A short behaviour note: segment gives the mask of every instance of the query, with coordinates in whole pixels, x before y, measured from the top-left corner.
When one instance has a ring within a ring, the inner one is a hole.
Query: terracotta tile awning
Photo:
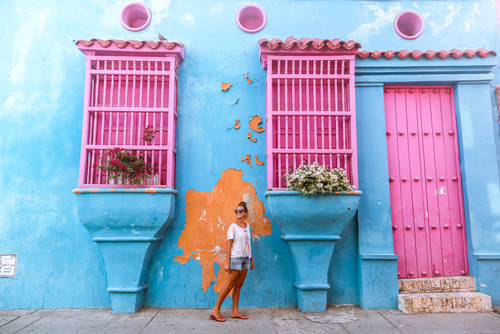
[[[129,45],[135,49],[140,49],[144,47],[148,47],[151,49],[157,49],[162,46],[163,47],[170,50],[178,46],[184,48],[183,44],[179,42],[159,41],[149,41],[125,40],[111,39],[105,40],[93,38],[89,41],[83,40],[79,40],[75,43],[76,45],[81,44],[86,47],[92,46],[95,43],[104,48],[106,48],[113,45],[121,49],[127,47]]]
[[[297,39],[291,36],[284,41],[278,38],[275,38],[271,40],[263,39],[258,40],[258,46],[267,46],[271,50],[275,50],[281,48],[287,50],[294,48],[295,46],[302,50],[306,50],[309,46],[316,50],[328,49],[331,50],[336,50],[340,49],[349,50],[361,48],[360,44],[356,42],[351,40],[347,42],[339,39],[335,39],[305,38]]]
[[[418,59],[424,56],[429,59],[435,58],[436,56],[443,59],[450,57],[456,58],[460,58],[463,56],[470,58],[477,56],[484,58],[491,54],[495,56],[497,55],[495,51],[489,50],[482,48],[476,50],[468,49],[464,51],[458,49],[434,51],[435,50],[430,50],[424,51],[418,50],[408,51],[410,50],[391,51],[393,50],[385,51],[376,51],[372,52],[368,51],[360,51],[357,56],[363,59],[370,57],[376,59],[383,57],[390,59],[396,56],[399,58],[404,59],[410,57],[414,59]]]

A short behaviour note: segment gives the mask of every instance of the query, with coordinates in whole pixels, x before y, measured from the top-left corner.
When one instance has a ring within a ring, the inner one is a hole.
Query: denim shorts
[[[232,270],[236,270],[240,271],[245,270],[249,270],[250,268],[250,261],[249,257],[234,257],[236,258],[231,258],[230,265],[230,269]]]

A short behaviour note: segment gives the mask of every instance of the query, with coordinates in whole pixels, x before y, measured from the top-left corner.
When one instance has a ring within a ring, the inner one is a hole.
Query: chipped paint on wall
[[[252,117],[252,118],[249,122],[249,128],[259,133],[264,132],[265,130],[265,129],[257,126],[261,123],[262,123],[262,118],[259,116],[256,115]]]
[[[221,88],[223,91],[227,91],[232,85],[232,83],[223,83],[221,84]]]
[[[241,161],[246,161],[250,166],[250,168],[252,163],[251,160],[251,155],[245,155],[245,157],[241,159],[243,160]]]
[[[252,80],[248,78],[248,73],[246,73],[244,77],[246,77],[244,78],[248,80],[246,81],[250,84],[254,82]]]
[[[248,203],[249,217],[247,221],[251,227],[253,240],[272,234],[272,228],[269,218],[264,217],[265,213],[264,202],[258,199],[256,190],[250,182],[242,181],[243,171],[234,169],[226,169],[211,192],[203,192],[192,189],[187,192],[185,197],[186,201],[186,220],[185,227],[178,241],[178,247],[183,248],[183,255],[173,258],[182,264],[186,264],[191,257],[199,261],[203,267],[202,272],[203,279],[202,288],[205,293],[213,282],[217,281],[213,288],[215,292],[219,292],[226,283],[227,274],[222,268],[216,273],[214,269],[214,262],[223,268],[226,261],[226,234],[229,227],[235,220],[233,209],[243,200]]]
[[[446,190],[444,186],[443,186],[441,187],[440,187],[439,191],[440,195],[446,195]]]
[[[257,138],[253,138],[251,132],[248,132],[248,134],[247,138],[251,140],[252,142],[256,142],[257,140]]]
[[[235,120],[235,125],[232,126],[236,129],[238,129],[242,126],[239,124],[240,120],[238,119]]]
[[[258,155],[255,155],[256,164],[259,165],[264,165],[264,162],[263,162],[258,159]]]

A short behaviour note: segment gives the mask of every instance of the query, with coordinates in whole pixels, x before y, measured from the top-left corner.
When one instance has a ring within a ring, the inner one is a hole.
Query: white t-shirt
[[[240,257],[247,257],[251,258],[251,247],[250,238],[251,234],[250,225],[246,223],[246,228],[242,228],[235,223],[232,223],[229,228],[227,232],[227,240],[233,240],[231,251],[231,258]]]

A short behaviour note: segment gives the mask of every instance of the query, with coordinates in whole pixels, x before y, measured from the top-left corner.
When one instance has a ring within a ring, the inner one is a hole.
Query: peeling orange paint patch
[[[249,128],[259,133],[264,132],[265,130],[265,129],[257,126],[261,123],[262,123],[262,119],[261,117],[256,115],[251,118],[253,119],[249,121]]]
[[[244,77],[246,77],[244,78],[248,80],[247,81],[250,85],[253,81],[252,80],[248,78],[248,72],[247,72]]]
[[[256,163],[256,164],[260,165],[264,165],[264,162],[263,162],[259,160],[257,155],[255,155]]]
[[[116,189],[110,189],[110,192],[116,192]]]
[[[157,194],[156,193],[156,188],[152,188],[148,189],[145,189],[145,193]]]
[[[236,119],[235,121],[235,125],[232,126],[236,129],[238,129],[242,126],[239,124],[240,120]]]
[[[80,194],[83,192],[79,189],[74,189],[72,192],[76,194]]]
[[[211,192],[205,192],[190,190],[185,194],[186,205],[185,209],[186,215],[185,229],[181,233],[178,242],[178,247],[183,249],[183,255],[175,257],[174,260],[186,265],[190,257],[199,261],[202,266],[202,289],[206,292],[213,282],[217,281],[213,288],[215,292],[219,293],[227,281],[227,274],[223,269],[226,262],[227,229],[235,220],[234,209],[241,200],[247,202],[249,213],[247,221],[251,226],[253,239],[272,234],[272,228],[269,218],[265,217],[264,201],[259,201],[255,189],[251,183],[242,180],[243,171],[232,169],[226,169]],[[214,263],[218,264],[221,269],[215,274]]]
[[[223,91],[227,91],[232,85],[232,83],[222,83],[221,88]]]
[[[252,142],[256,142],[257,140],[257,138],[253,138],[251,133],[249,131],[248,134],[247,138],[249,138]]]
[[[241,161],[244,162],[245,160],[244,156],[242,159],[241,157]]]
[[[97,189],[90,189],[89,192],[93,193],[97,193],[100,191]]]
[[[244,160],[245,158],[246,162],[250,165],[250,168],[252,163],[251,160],[251,156],[249,155],[245,155]],[[242,160],[243,162],[243,157]]]

